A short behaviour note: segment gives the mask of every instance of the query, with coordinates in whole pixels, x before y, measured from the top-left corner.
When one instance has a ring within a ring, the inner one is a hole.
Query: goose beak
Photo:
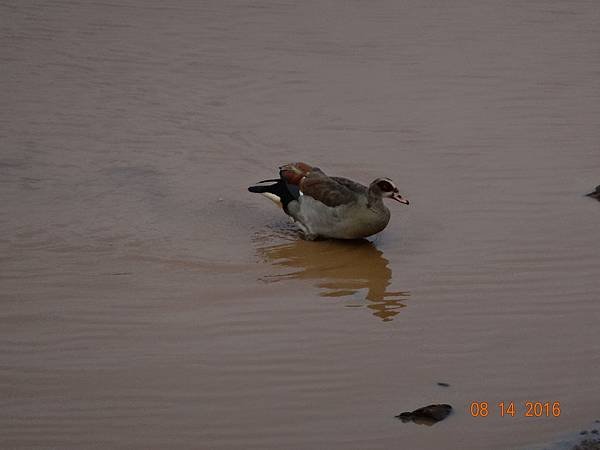
[[[397,201],[406,205],[409,205],[409,200],[403,197],[398,193],[394,193],[391,197],[393,199]]]

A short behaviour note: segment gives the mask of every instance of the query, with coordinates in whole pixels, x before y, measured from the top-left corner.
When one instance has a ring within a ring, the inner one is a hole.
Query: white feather
[[[281,208],[282,206],[281,200],[280,197],[272,193],[268,192],[263,192],[265,193],[260,193],[264,196],[275,203],[277,206]]]

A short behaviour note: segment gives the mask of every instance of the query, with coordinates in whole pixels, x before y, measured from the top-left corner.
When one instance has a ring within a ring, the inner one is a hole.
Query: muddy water
[[[599,419],[600,315],[600,204],[582,195],[600,183],[600,5],[595,1],[463,2],[284,2],[126,1],[120,2],[1,1],[0,207],[0,447],[21,449],[152,448],[263,449],[515,448],[549,441]],[[393,178],[412,205],[393,205],[390,227],[369,243],[303,242],[278,209],[244,190],[252,182],[273,176],[276,165],[297,159],[317,164],[327,172],[367,182],[380,175]],[[433,427],[400,423],[393,415],[431,403],[451,403],[456,413]],[[525,418],[524,401],[561,402],[561,417]],[[489,416],[474,418],[468,413],[472,401],[490,402]],[[516,417],[500,417],[496,402],[516,402]]]

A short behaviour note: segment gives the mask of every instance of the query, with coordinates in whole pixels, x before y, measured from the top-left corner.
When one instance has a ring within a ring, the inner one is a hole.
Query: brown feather
[[[290,163],[280,167],[280,175],[287,183],[295,185],[299,185],[303,178],[307,176],[313,169],[313,167],[305,163],[301,162],[295,163]]]
[[[334,207],[350,203],[355,199],[355,194],[345,184],[327,176],[318,169],[314,168],[312,172],[303,179],[300,185],[300,189],[303,194],[311,197],[330,207]]]

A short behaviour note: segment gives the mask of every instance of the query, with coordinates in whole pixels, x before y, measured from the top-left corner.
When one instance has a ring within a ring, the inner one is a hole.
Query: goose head
[[[394,200],[404,204],[409,205],[409,200],[404,197],[400,194],[398,189],[392,180],[388,178],[378,178],[370,184],[369,190],[372,194],[377,195],[383,198],[390,198]]]

